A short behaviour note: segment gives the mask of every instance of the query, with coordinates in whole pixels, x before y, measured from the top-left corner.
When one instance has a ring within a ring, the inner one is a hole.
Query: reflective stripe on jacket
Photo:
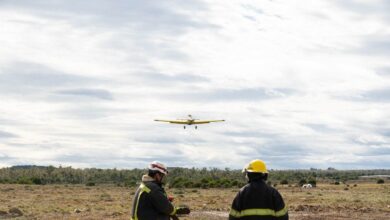
[[[249,183],[240,190],[233,201],[231,210],[229,214],[229,220],[288,220],[288,211],[280,194],[277,190],[272,187],[267,185],[263,180],[257,180]]]
[[[167,197],[165,191],[161,186],[161,185],[153,181],[153,179],[143,176],[143,182],[141,183],[134,196],[132,211],[132,220],[169,220],[171,215],[174,215],[176,210]]]

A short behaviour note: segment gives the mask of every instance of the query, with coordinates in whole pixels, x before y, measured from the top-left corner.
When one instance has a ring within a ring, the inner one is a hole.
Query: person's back
[[[288,211],[281,196],[277,190],[265,183],[268,173],[266,170],[264,162],[256,160],[250,163],[245,170],[248,180],[248,184],[241,189],[237,194],[232,204],[231,210],[229,214],[229,220],[273,220],[277,219],[284,220],[288,220]],[[254,168],[250,166],[254,164]]]
[[[253,181],[248,184],[241,189],[233,202],[231,211],[229,219],[257,220],[287,219],[287,212],[282,198],[276,189],[267,185],[263,180],[256,180],[258,181]]]

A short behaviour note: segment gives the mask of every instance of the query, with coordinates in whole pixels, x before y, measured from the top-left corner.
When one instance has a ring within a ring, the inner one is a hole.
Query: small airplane
[[[162,122],[166,122],[176,124],[184,124],[183,128],[186,129],[186,125],[195,125],[195,129],[197,129],[197,125],[200,124],[204,124],[214,122],[223,122],[226,120],[203,120],[195,119],[191,116],[193,115],[188,115],[188,118],[186,119],[169,120],[165,120],[155,119],[154,121]]]

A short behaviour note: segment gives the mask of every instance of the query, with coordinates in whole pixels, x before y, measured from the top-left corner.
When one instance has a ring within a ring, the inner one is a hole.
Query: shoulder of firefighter
[[[229,214],[229,220],[249,220],[253,219],[274,220],[288,220],[288,210],[284,202],[282,197],[278,191],[274,188],[268,185],[263,181],[255,181],[257,182],[252,182],[243,187],[237,194],[232,204],[231,210]]]

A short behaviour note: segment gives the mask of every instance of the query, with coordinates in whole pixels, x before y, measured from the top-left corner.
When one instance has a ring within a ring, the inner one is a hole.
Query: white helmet
[[[148,169],[150,170],[157,171],[166,175],[168,174],[168,172],[167,167],[163,164],[156,161],[153,161],[153,162],[149,164]]]

